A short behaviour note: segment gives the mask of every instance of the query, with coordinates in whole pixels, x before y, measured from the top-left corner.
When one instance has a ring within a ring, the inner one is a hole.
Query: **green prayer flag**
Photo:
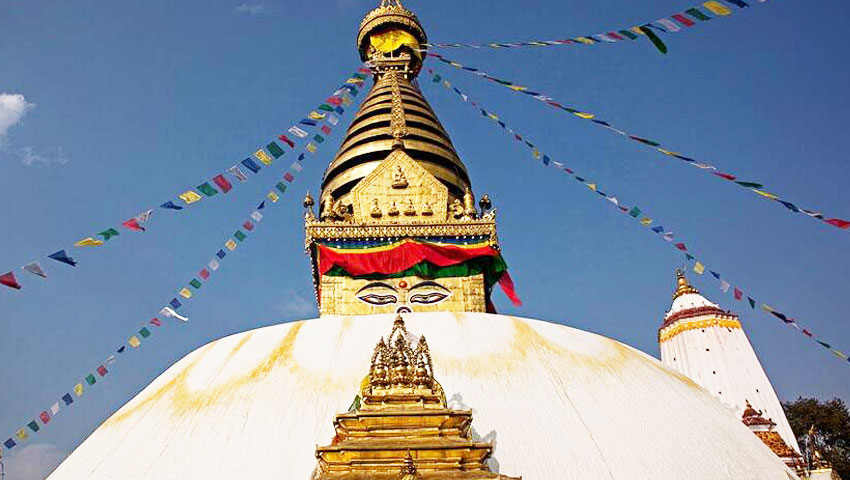
[[[205,183],[201,185],[196,188],[205,195],[209,197],[213,196],[218,193],[218,191],[208,183]]]
[[[439,83],[442,79],[440,75],[436,74],[433,77],[433,82],[435,83]]]
[[[150,336],[151,334],[151,332],[145,327],[143,327],[140,331],[139,329],[139,333],[142,338],[146,338]]]
[[[746,297],[748,298],[748,301],[752,309],[756,309],[755,308],[756,303],[755,300],[750,297]]]
[[[96,383],[96,379],[94,375],[93,374],[89,374],[85,379],[85,380],[89,386],[93,385]]]
[[[34,432],[38,432],[40,428],[37,422],[36,421],[32,421],[27,424],[27,426]]]
[[[266,147],[269,152],[274,158],[278,158],[284,155],[284,150],[274,142],[270,143]]]
[[[334,108],[329,105],[325,104],[323,104],[319,106],[316,109],[330,112],[334,112]]]
[[[276,187],[281,193],[285,193],[286,189],[286,185],[281,182],[278,182],[276,186]]]
[[[667,47],[661,39],[647,26],[641,26],[640,29],[651,41],[656,48],[663,54],[666,54],[668,50]]]
[[[361,405],[361,399],[359,395],[356,395],[353,401],[348,410],[350,412],[352,412],[360,409]]]
[[[710,20],[711,18],[696,8],[690,8],[685,11],[687,14],[699,20],[706,21]]]
[[[687,253],[686,252],[686,256],[688,259],[689,260],[693,261],[695,259],[691,254]]]
[[[831,349],[831,345],[826,343],[819,340],[815,340],[816,342],[825,347],[829,349],[830,347]]]
[[[190,285],[196,289],[200,289],[202,285],[202,284],[199,280],[195,279],[192,279],[189,283]]]
[[[245,240],[247,237],[241,230],[237,230],[234,234],[234,237],[240,241],[240,242]]]
[[[325,138],[318,134],[317,134],[312,138],[318,143],[323,143]]]
[[[103,237],[104,241],[107,241],[113,237],[118,236],[119,232],[115,229],[114,228],[110,228],[102,232],[98,233],[98,235]]]
[[[635,218],[636,218],[641,214],[641,210],[637,207],[633,207],[630,212],[629,210],[629,215]]]
[[[361,73],[356,73],[351,76],[354,78],[358,78],[356,79],[364,80],[367,78],[366,75],[365,75]]]
[[[620,30],[619,33],[628,38],[632,40],[634,40],[638,38],[638,36],[632,32],[627,30]]]
[[[760,189],[764,187],[762,184],[757,183],[753,182],[738,181],[734,182],[746,188],[753,188]]]

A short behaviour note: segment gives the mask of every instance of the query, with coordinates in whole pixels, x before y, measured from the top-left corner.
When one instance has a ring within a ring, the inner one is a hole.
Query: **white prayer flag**
[[[144,212],[135,217],[138,222],[140,223],[144,223],[148,221],[152,215],[153,214],[153,210],[151,209]]]
[[[176,311],[169,307],[165,307],[160,311],[160,315],[166,317],[175,318],[183,322],[188,322],[190,318],[180,315]]]
[[[254,211],[250,216],[254,221],[259,222],[262,220],[263,216],[259,211]]]
[[[326,118],[327,122],[333,126],[336,126],[339,122],[339,118],[335,116],[332,114],[331,114]]]
[[[52,405],[51,405],[50,409],[53,416],[54,416],[60,411],[59,403],[57,402]]]
[[[109,355],[111,356],[107,357],[104,363],[106,364],[110,364],[115,362],[115,356],[113,355]]]
[[[219,264],[217,260],[213,259],[208,264],[209,268],[214,271],[218,270],[219,266]]]
[[[236,165],[232,166],[233,167],[228,168],[228,172],[235,177],[238,181],[242,183],[246,182],[248,178],[244,172],[242,172],[240,168]]]
[[[288,131],[294,135],[300,138],[304,138],[308,136],[308,132],[305,131],[296,126],[292,126]]]
[[[657,20],[658,24],[659,23],[669,32],[676,32],[680,30],[680,27],[670,20],[665,18]]]
[[[730,284],[726,281],[725,280],[721,280],[720,289],[725,293],[727,293],[730,287]]]
[[[32,262],[22,267],[24,270],[43,278],[47,278],[46,274],[43,270],[38,262]]]
[[[303,169],[302,165],[298,162],[295,162],[289,167],[296,172],[301,172]]]

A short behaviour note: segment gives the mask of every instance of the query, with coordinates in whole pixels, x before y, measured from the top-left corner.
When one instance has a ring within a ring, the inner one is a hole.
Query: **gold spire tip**
[[[680,296],[687,294],[699,294],[699,291],[694,287],[690,285],[682,270],[677,268],[676,270],[677,282],[677,286],[672,298],[674,300]]]

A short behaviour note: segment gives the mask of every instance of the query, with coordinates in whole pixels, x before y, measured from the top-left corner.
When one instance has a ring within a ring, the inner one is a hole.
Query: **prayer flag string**
[[[236,163],[197,186],[182,193],[156,207],[148,208],[115,226],[107,228],[72,244],[76,248],[87,248],[100,247],[126,232],[145,232],[149,221],[157,210],[181,211],[206,198],[215,196],[219,193],[228,194],[236,184],[247,182],[250,177],[246,171],[257,175],[264,166],[271,166],[273,162],[283,156],[287,152],[281,145],[293,149],[297,140],[307,138],[307,133],[300,127],[316,126],[321,119],[329,123],[324,128],[328,130],[338,123],[338,118],[353,101],[352,96],[357,94],[357,87],[362,86],[365,78],[363,68],[354,73],[337,93],[327,99],[299,122],[278,135],[278,137],[257,150],[250,156]],[[0,285],[17,290],[23,289],[13,270],[0,275]],[[66,248],[50,254],[45,257],[75,267],[78,262],[68,254]],[[43,279],[49,278],[46,272],[38,261],[33,261],[19,268]],[[306,149],[312,153],[317,149],[316,144],[322,142],[324,137],[317,133]],[[329,133],[322,129],[323,134]]]
[[[741,288],[728,281],[718,272],[710,269],[706,263],[696,258],[684,242],[675,240],[675,233],[660,225],[652,226],[657,222],[637,206],[627,206],[613,194],[605,192],[597,182],[584,177],[562,163],[554,160],[529,140],[507,125],[498,114],[486,109],[450,82],[428,68],[433,80],[454,93],[464,102],[470,105],[481,113],[481,117],[490,120],[531,151],[532,157],[546,167],[552,166],[557,170],[563,172],[582,184],[591,192],[606,200],[623,214],[632,218],[664,240],[670,245],[684,255],[696,274],[702,275],[707,271],[716,279],[722,292],[727,294],[731,292],[736,301],[742,301],[746,297],[749,306],[754,311],[759,304],[762,312],[782,321],[786,325],[793,328],[833,354],[841,360],[850,361],[844,352],[833,348],[832,344],[824,341],[810,330],[801,326],[797,320],[766,304],[758,302]]]
[[[495,77],[480,69],[466,66],[438,54],[428,53],[427,55],[434,58],[443,63],[506,87],[511,90],[528,96],[557,109],[565,111],[579,118],[593,123],[628,139],[649,147],[670,157],[675,158],[704,172],[758,194],[762,198],[779,203],[790,212],[804,215],[843,230],[850,229],[850,221],[840,218],[830,218],[817,211],[805,208],[784,199],[778,195],[767,191],[762,183],[749,180],[742,180],[736,175],[721,171],[715,166],[709,163],[696,160],[691,157],[669,150],[660,142],[628,133],[599,118],[594,114],[587,111],[564,105],[553,98],[544,94],[533,91],[528,87]],[[435,75],[435,82],[439,82],[439,75]]]
[[[7,449],[11,450],[45,427],[62,410],[66,409],[82,397],[86,390],[95,385],[109,373],[108,367],[130,349],[137,349],[152,336],[153,332],[164,324],[162,319],[172,318],[183,323],[189,322],[189,318],[179,312],[184,302],[192,298],[221,266],[221,262],[241,243],[248,239],[248,232],[252,232],[262,220],[268,203],[276,203],[286,190],[286,185],[294,181],[297,173],[303,170],[302,164],[310,145],[315,145],[312,140],[303,148],[296,161],[291,164],[283,177],[287,184],[278,182],[274,189],[267,193],[256,208],[217,252],[175,296],[159,311],[157,316],[145,323],[139,330],[132,333],[118,348],[91,371],[86,373],[82,380],[67,391],[55,402],[37,415],[2,443]],[[364,81],[354,82],[349,80],[325,101],[329,102],[338,101],[348,106],[353,104],[352,97],[357,95],[358,91],[356,87],[362,87]],[[322,118],[325,123],[320,130],[326,135],[330,135],[333,129],[339,122],[339,117],[329,115]],[[340,108],[334,112],[343,115],[346,109]],[[293,150],[296,145],[286,142]],[[314,148],[311,153],[316,153],[319,148]]]
[[[615,43],[638,40],[642,35],[648,37],[662,53],[666,53],[666,47],[655,32],[668,34],[687,30],[696,25],[716,18],[730,16],[734,11],[718,1],[708,1],[667,17],[632,27],[602,32],[592,35],[579,36],[557,40],[536,40],[520,42],[466,43],[448,43],[422,44],[430,48],[473,48],[508,49],[526,47],[541,47],[571,45],[592,45],[600,43]],[[729,3],[739,8],[749,7],[748,3],[742,0],[725,0]],[[767,0],[755,0],[759,3],[765,3]]]

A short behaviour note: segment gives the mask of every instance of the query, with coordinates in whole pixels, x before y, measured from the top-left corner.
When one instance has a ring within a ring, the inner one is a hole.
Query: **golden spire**
[[[677,286],[676,290],[673,295],[673,300],[683,295],[688,294],[699,294],[699,291],[694,287],[690,285],[681,269],[676,269],[677,281]]]

